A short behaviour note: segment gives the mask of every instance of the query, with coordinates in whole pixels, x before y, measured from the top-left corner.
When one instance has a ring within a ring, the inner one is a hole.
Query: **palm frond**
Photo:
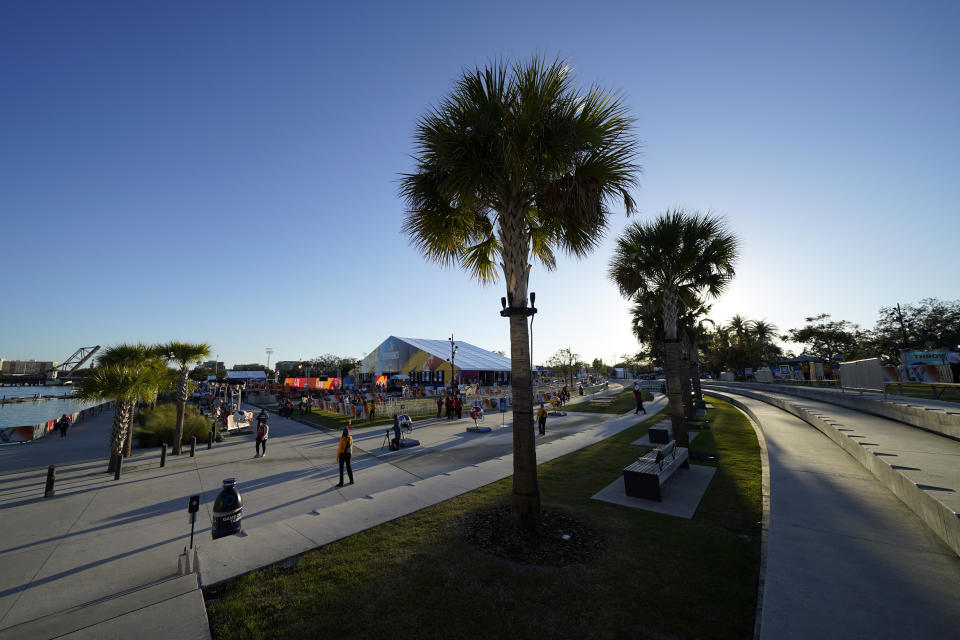
[[[637,186],[638,146],[633,133],[633,123],[621,98],[596,86],[580,91],[565,60],[537,58],[510,66],[500,59],[484,67],[464,71],[452,92],[418,119],[414,138],[416,171],[401,176],[399,191],[407,206],[402,230],[425,258],[444,266],[461,266],[482,282],[491,280],[489,265],[497,261],[490,251],[502,250],[490,238],[503,237],[498,228],[510,216],[510,226],[525,220],[523,233],[510,235],[511,241],[525,244],[528,255],[550,269],[555,268],[555,248],[581,258],[596,246],[604,233],[613,203],[621,202],[629,215],[637,208],[630,192]]]

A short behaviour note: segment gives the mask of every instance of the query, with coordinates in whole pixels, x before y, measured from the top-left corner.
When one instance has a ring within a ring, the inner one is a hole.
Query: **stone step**
[[[207,640],[210,636],[202,593],[199,588],[196,573],[170,578],[37,618],[0,631],[0,640],[34,640],[58,638],[69,638],[73,640],[84,638],[104,638],[130,636],[140,640],[167,638]]]

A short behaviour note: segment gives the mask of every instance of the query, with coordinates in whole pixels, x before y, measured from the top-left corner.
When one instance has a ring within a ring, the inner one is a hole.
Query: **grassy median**
[[[712,398],[711,430],[697,437],[697,449],[716,453],[718,471],[692,521],[592,500],[591,496],[621,475],[621,470],[643,451],[631,443],[663,416],[653,417],[609,439],[538,467],[544,509],[565,512],[590,522],[607,543],[605,553],[591,563],[560,568],[533,567],[492,558],[462,541],[457,529],[460,514],[509,501],[512,480],[506,479],[304,554],[295,567],[269,567],[246,575],[213,594],[208,613],[214,638],[368,637],[411,638],[502,638],[509,637],[596,638],[652,637],[739,638],[752,636],[759,565],[760,471],[758,444],[746,417],[724,402]]]
[[[635,409],[636,405],[632,389],[610,396],[599,398],[592,398],[576,403],[563,406],[558,410],[582,413],[599,413],[622,414]],[[643,402],[649,402],[653,400],[653,395],[648,391],[643,391]]]

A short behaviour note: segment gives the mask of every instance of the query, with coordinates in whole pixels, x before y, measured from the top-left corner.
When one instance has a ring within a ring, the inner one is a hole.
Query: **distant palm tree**
[[[635,222],[629,225],[618,240],[608,273],[624,296],[656,297],[663,314],[663,327],[665,338],[664,365],[668,388],[668,398],[675,437],[681,446],[689,446],[681,394],[680,343],[678,336],[678,317],[680,304],[693,305],[690,293],[697,293],[702,297],[717,297],[734,276],[734,263],[737,257],[737,238],[727,231],[720,218],[676,209],[668,211],[650,223]]]
[[[135,344],[122,344],[110,347],[103,351],[98,359],[98,365],[123,365],[136,368],[140,366],[151,367],[156,374],[152,379],[154,383],[153,393],[137,401],[154,403],[161,388],[167,386],[166,370],[162,356],[162,348],[157,345],[148,345],[141,343]],[[136,407],[136,402],[126,415],[127,423],[125,430],[126,437],[123,447],[123,457],[129,457],[132,452],[133,430],[133,420]]]
[[[753,340],[757,347],[759,365],[766,364],[770,364],[769,360],[779,348],[773,342],[778,336],[778,326],[765,320],[756,320],[751,322],[750,328]]]
[[[108,399],[114,401],[114,416],[110,439],[110,464],[107,471],[115,471],[120,464],[124,453],[124,444],[132,438],[130,431],[136,403],[148,401],[156,397],[159,376],[163,374],[150,363],[122,364],[102,364],[94,368],[81,380],[77,397],[87,400],[101,400]]]
[[[418,121],[416,132],[415,172],[402,176],[400,191],[408,206],[403,229],[426,258],[442,265],[459,265],[482,283],[496,282],[501,270],[508,290],[501,315],[509,317],[514,418],[513,520],[517,527],[533,528],[539,520],[540,503],[533,432],[531,363],[527,319],[532,312],[527,305],[530,265],[536,260],[549,270],[555,269],[555,248],[580,258],[597,246],[610,214],[608,204],[618,200],[630,215],[636,207],[629,190],[636,185],[637,149],[630,118],[620,99],[595,86],[584,92],[575,88],[570,71],[561,59],[550,63],[537,57],[528,63],[509,66],[500,61],[463,73],[452,92]]]
[[[185,408],[189,395],[189,367],[191,363],[198,362],[209,356],[211,348],[207,343],[188,343],[173,341],[161,346],[167,361],[175,363],[179,371],[179,375],[176,388],[177,416],[173,447],[173,455],[181,455],[185,412]]]

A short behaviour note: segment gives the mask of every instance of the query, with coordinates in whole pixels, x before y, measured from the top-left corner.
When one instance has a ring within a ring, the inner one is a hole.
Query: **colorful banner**
[[[342,378],[331,377],[329,378],[286,378],[284,381],[284,387],[308,389],[342,389]]]
[[[905,351],[901,352],[902,364],[907,366],[918,365],[942,365],[947,363],[947,356],[949,349],[932,349],[919,351]]]

